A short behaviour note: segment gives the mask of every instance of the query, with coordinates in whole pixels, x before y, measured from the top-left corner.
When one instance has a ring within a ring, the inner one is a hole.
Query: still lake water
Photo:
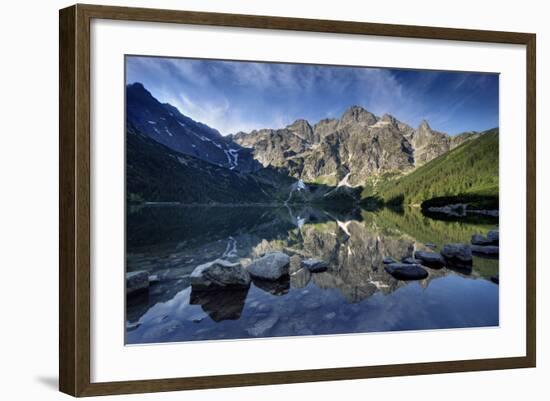
[[[384,271],[382,259],[389,256],[397,260],[413,254],[415,250],[430,250],[425,244],[435,244],[439,250],[444,243],[458,242],[469,243],[472,233],[485,234],[495,226],[495,222],[448,222],[427,218],[416,209],[406,209],[402,214],[386,209],[373,212],[358,209],[346,212],[305,207],[254,207],[141,206],[128,208],[127,225],[127,271],[147,270],[158,279],[147,291],[128,296],[126,315],[126,344],[135,344],[183,341],[307,335],[497,326],[499,322],[499,286],[490,281],[490,277],[498,275],[498,260],[475,257],[472,272],[426,268],[430,275],[422,281],[398,281]],[[291,256],[290,277],[277,282],[262,282],[255,280],[248,289],[202,292],[192,291],[189,275],[196,266],[220,258],[245,265],[272,250],[280,250]],[[311,273],[299,267],[300,260],[313,257],[328,262],[329,270],[319,273]]]

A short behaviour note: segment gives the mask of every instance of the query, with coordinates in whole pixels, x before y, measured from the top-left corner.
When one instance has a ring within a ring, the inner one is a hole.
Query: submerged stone
[[[395,278],[401,280],[418,280],[426,278],[428,276],[428,272],[418,264],[392,263],[385,267],[386,272],[390,274]]]

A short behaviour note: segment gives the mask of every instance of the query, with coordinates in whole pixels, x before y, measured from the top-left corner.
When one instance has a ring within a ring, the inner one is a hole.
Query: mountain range
[[[420,171],[444,155],[452,153],[465,143],[480,140],[484,133],[472,131],[453,136],[432,129],[427,121],[422,121],[416,129],[388,114],[379,117],[359,106],[349,107],[339,119],[325,119],[313,124],[302,118],[280,129],[261,129],[224,136],[219,131],[184,115],[172,105],[160,102],[139,82],[126,87],[127,151],[127,183],[129,199],[139,201],[175,201],[189,203],[218,203],[247,202],[255,203],[320,201],[352,199],[377,195],[378,190]],[[497,193],[498,197],[498,137],[497,133]],[[445,196],[451,192],[444,190]]]
[[[452,136],[433,130],[425,120],[415,129],[388,114],[379,117],[359,106],[352,106],[338,119],[323,119],[312,126],[307,120],[298,120],[285,128],[256,130],[249,133],[240,132],[232,137],[233,141],[244,147],[253,149],[253,156],[265,167],[269,166],[281,169],[293,177],[309,182],[318,182],[330,185],[359,186],[370,180],[375,180],[384,175],[397,175],[409,172],[456,147],[465,141],[478,137],[480,133],[470,132]]]

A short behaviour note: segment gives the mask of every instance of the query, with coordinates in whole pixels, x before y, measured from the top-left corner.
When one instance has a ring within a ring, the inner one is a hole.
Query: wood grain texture
[[[60,123],[59,146],[60,151],[59,236],[60,273],[59,314],[60,390],[74,396],[85,396],[228,387],[411,375],[534,367],[536,362],[536,272],[535,261],[536,239],[536,191],[535,187],[536,171],[535,153],[536,143],[536,38],[534,34],[354,22],[164,10],[86,5],[76,5],[60,11],[59,21],[60,31],[60,104]],[[249,28],[286,30],[428,39],[504,43],[525,45],[527,50],[527,258],[527,293],[526,356],[522,357],[391,365],[261,373],[96,383],[90,381],[91,354],[90,349],[90,22],[92,18]]]
[[[59,58],[59,152],[60,157],[59,164],[59,360],[59,387],[61,391],[71,394],[75,394],[75,375],[76,365],[74,357],[76,346],[76,332],[75,327],[76,321],[75,254],[75,138],[75,122],[76,116],[74,112],[76,99],[75,81],[76,77],[75,70],[75,7],[60,11]]]

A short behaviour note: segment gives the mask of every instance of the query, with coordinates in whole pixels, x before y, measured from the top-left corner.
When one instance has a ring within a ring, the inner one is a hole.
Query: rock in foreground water
[[[281,252],[271,252],[252,262],[247,268],[247,269],[251,276],[267,280],[277,280],[283,276],[288,275],[289,271],[289,266],[290,260],[289,256]]]
[[[310,259],[306,259],[302,261],[302,266],[306,268],[311,272],[315,273],[316,272],[321,272],[327,270],[328,266],[329,265],[325,262],[317,259],[312,258]]]
[[[498,256],[499,254],[499,248],[498,246],[490,245],[485,246],[477,245],[472,245],[471,249],[474,254],[489,256]]]
[[[450,244],[445,244],[441,252],[442,257],[445,259],[446,265],[453,267],[457,267],[462,268],[471,269],[472,265],[472,251],[470,245],[457,243]]]
[[[428,272],[418,264],[392,263],[385,267],[386,272],[390,274],[395,278],[401,280],[418,280],[426,278],[428,276]]]
[[[191,283],[193,287],[200,287],[203,289],[221,287],[249,287],[251,279],[249,274],[245,268],[239,263],[231,263],[221,259],[216,260],[196,267],[193,271],[190,276]]]
[[[493,230],[488,232],[487,237],[486,237],[480,234],[476,234],[472,235],[471,242],[472,245],[486,246],[490,245],[497,246],[499,245],[499,233],[497,230]]]
[[[429,267],[438,268],[445,266],[445,261],[443,257],[439,253],[435,252],[417,251],[415,253],[415,258],[420,260],[422,264]]]
[[[482,246],[491,244],[491,240],[489,240],[484,236],[480,234],[473,234],[471,238],[471,244],[474,245],[480,245]]]

